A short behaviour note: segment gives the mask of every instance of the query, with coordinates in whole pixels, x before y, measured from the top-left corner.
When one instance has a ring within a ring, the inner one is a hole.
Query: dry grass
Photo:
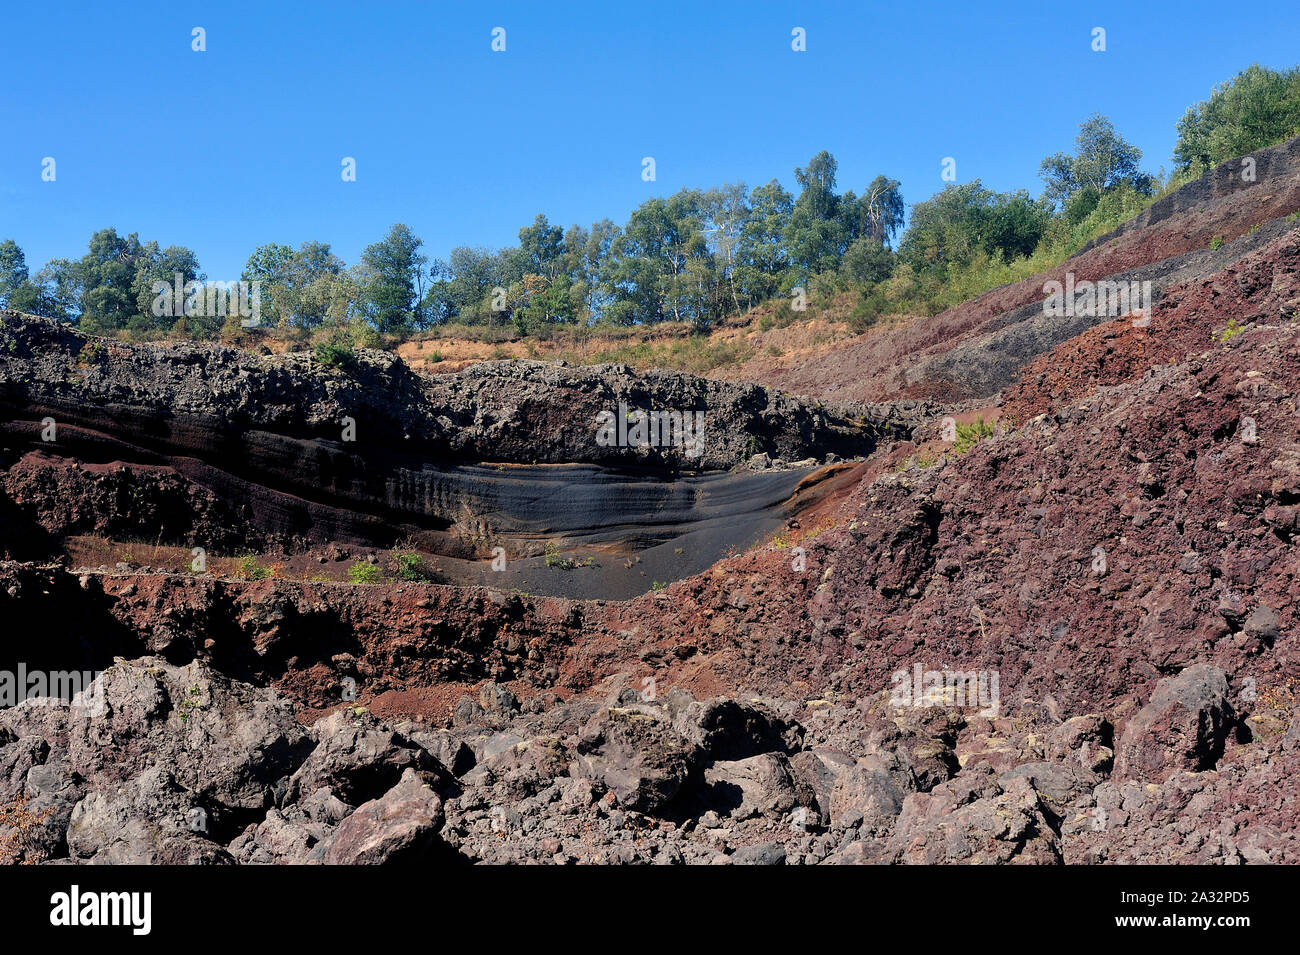
[[[20,796],[8,804],[0,806],[0,865],[32,865],[43,861],[46,856],[44,850],[34,844],[34,835],[45,823],[53,812],[49,807],[36,813],[28,808],[26,798]]]

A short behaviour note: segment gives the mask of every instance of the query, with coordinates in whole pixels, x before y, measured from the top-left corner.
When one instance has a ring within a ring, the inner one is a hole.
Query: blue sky
[[[1300,63],[1300,5],[1247,6],[1217,3],[1002,3],[982,12],[962,3],[581,2],[577,3],[170,3],[9,4],[1,21],[0,237],[17,239],[33,272],[50,257],[82,255],[91,232],[103,226],[194,249],[211,279],[236,279],[251,249],[264,242],[328,241],[350,265],[397,220],[424,238],[426,254],[445,258],[454,245],[507,246],[539,211],[562,225],[608,217],[619,223],[646,197],[740,180],[755,186],[775,177],[794,190],[793,169],[824,147],[839,160],[839,189],[860,189],[879,172],[899,179],[909,205],[939,190],[942,158],[955,157],[958,181],[1040,192],[1036,166],[1045,154],[1070,147],[1079,122],[1094,110],[1107,113],[1153,171],[1170,162],[1175,123],[1189,105],[1254,60],[1278,68]],[[356,157],[358,181],[345,184],[339,175],[343,156]],[[1106,28],[1107,52],[1091,51],[1091,30]],[[206,29],[207,52],[191,51],[191,29]],[[791,29],[806,29],[807,52],[791,51]],[[491,30],[506,28],[506,52],[491,52]],[[56,159],[57,181],[41,181],[42,158]],[[657,182],[640,178],[645,155],[656,159]]]

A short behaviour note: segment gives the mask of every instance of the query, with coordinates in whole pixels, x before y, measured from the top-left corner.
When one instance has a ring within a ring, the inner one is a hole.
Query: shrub
[[[966,453],[982,440],[993,436],[995,432],[992,424],[979,417],[976,421],[970,424],[958,424],[956,428],[957,436],[953,448],[954,455],[961,455]]]
[[[37,812],[28,808],[26,798],[20,794],[15,800],[0,807],[0,859],[0,865],[22,864],[27,865],[43,861],[48,853],[37,843],[38,832],[53,812],[54,808],[46,808]]]
[[[1240,334],[1245,330],[1243,325],[1235,317],[1230,319],[1225,329],[1216,336],[1218,342],[1223,343]]]
[[[383,580],[383,576],[379,567],[367,561],[357,561],[347,571],[348,580],[355,584],[377,584]]]
[[[377,330],[365,321],[354,321],[348,328],[348,336],[354,348],[378,349],[383,347],[383,341]]]
[[[392,554],[392,560],[395,575],[398,579],[406,581],[428,581],[433,579],[432,572],[422,555],[412,551],[403,551]]]
[[[325,367],[348,371],[356,367],[357,361],[350,344],[340,336],[335,336],[316,345],[313,351],[313,357],[315,361]]]
[[[260,562],[254,553],[246,553],[237,559],[235,572],[236,576],[248,580],[259,580],[269,578],[272,574],[271,570]]]
[[[78,354],[78,365],[89,365],[97,363],[101,356],[102,346],[100,342],[93,340],[88,340]]]

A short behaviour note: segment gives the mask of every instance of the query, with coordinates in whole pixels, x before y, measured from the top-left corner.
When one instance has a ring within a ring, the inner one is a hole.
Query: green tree
[[[259,283],[262,320],[265,326],[288,326],[298,306],[293,270],[294,252],[290,246],[271,242],[261,245],[254,249],[244,267],[241,278],[246,281]]]
[[[491,290],[499,284],[497,254],[488,249],[463,247],[453,248],[447,262],[431,272],[431,286],[426,294],[425,311],[432,321],[458,321],[469,323],[477,320],[490,308]]]
[[[1080,190],[1091,190],[1098,195],[1126,183],[1142,194],[1149,194],[1152,186],[1151,177],[1140,170],[1141,149],[1126,142],[1116,131],[1110,119],[1100,114],[1094,114],[1082,123],[1075,142],[1074,155],[1059,152],[1045,158],[1040,165],[1039,175],[1047,183],[1044,195],[1054,209],[1060,204],[1066,204]]]
[[[520,251],[527,261],[528,271],[551,280],[555,279],[563,267],[562,259],[564,251],[563,231],[560,227],[550,225],[545,214],[539,214],[532,225],[519,229]]]
[[[79,317],[82,294],[78,265],[67,259],[61,258],[49,261],[34,277],[32,284],[37,294],[36,314],[62,321],[71,321]]]
[[[356,287],[349,277],[345,277],[345,264],[332,250],[328,243],[308,241],[302,244],[289,261],[287,271],[293,306],[290,322],[308,328],[314,328],[328,321],[337,324],[350,318],[355,310]]]
[[[360,287],[359,307],[363,316],[382,332],[422,325],[424,269],[428,259],[418,252],[423,243],[405,224],[393,224],[385,239],[364,248],[358,270],[358,283]]]
[[[119,236],[114,228],[94,232],[89,243],[87,252],[77,263],[77,283],[81,288],[80,324],[86,331],[97,332],[124,329],[133,316],[139,314],[134,286],[137,266],[145,251],[137,235]]]
[[[895,262],[895,255],[885,244],[871,236],[863,236],[854,240],[844,254],[840,270],[848,278],[859,283],[878,283],[887,280],[893,273]]]
[[[996,193],[975,182],[948,186],[930,199],[914,205],[910,224],[899,245],[899,257],[917,272],[943,276],[951,270],[968,264],[979,253],[1008,259],[1029,255],[1037,246],[1051,220],[1051,210],[1046,200],[1034,201],[1024,189],[1009,193]]]
[[[355,283],[343,277],[345,265],[327,243],[308,240],[296,250],[284,244],[267,243],[254,250],[244,268],[241,279],[258,283],[264,325],[314,328],[328,320],[339,321],[355,307]],[[339,307],[339,295],[354,295],[350,306]]]
[[[806,167],[795,169],[795,177],[802,190],[792,209],[784,238],[793,264],[806,276],[835,270],[849,241],[849,231],[842,217],[839,198],[835,194],[837,163],[830,153],[824,150],[814,156]]]
[[[1177,124],[1178,137],[1173,156],[1179,170],[1199,172],[1224,160],[1238,157],[1300,134],[1300,67],[1277,72],[1256,63],[1239,73],[1232,79],[1214,88],[1209,98],[1190,107]]]
[[[581,251],[582,269],[587,278],[586,303],[588,313],[594,318],[604,317],[606,307],[615,299],[611,271],[611,251],[622,231],[615,223],[606,218],[592,224]]]
[[[774,178],[768,183],[753,190],[750,197],[750,211],[742,228],[737,255],[736,274],[741,296],[750,304],[770,298],[779,291],[785,291],[790,283],[785,282],[791,270],[790,256],[785,240],[794,203],[793,196]]]
[[[594,314],[592,299],[593,287],[596,281],[596,274],[589,266],[586,252],[590,241],[590,231],[574,223],[564,234],[561,270],[568,280],[566,292],[568,302],[566,313],[572,321],[589,324]]]
[[[869,185],[862,196],[852,203],[852,219],[849,223],[851,239],[868,238],[880,244],[892,244],[896,233],[902,227],[905,215],[905,206],[899,181],[878,174]]]
[[[741,311],[741,294],[737,275],[744,232],[751,213],[747,186],[743,183],[730,183],[703,193],[702,206],[707,237],[717,267],[718,277],[725,287],[722,310]]]
[[[7,239],[0,243],[0,308],[9,308],[22,309],[15,302],[15,298],[25,286],[30,286],[29,276],[24,253],[13,239]]]
[[[184,299],[178,303],[174,302],[175,279],[178,273],[181,277],[181,287],[192,281],[203,281],[206,277],[200,271],[197,255],[191,250],[182,246],[171,246],[160,250],[156,241],[144,243],[135,264],[135,275],[132,282],[136,314],[128,318],[127,327],[139,331],[171,328],[180,320],[181,327],[207,335],[220,327],[221,319],[213,316],[183,316]],[[172,309],[155,316],[155,305],[160,304],[158,293],[154,290],[160,282],[170,290]]]
[[[637,321],[650,323],[670,319],[677,321],[707,321],[708,317],[699,307],[698,273],[688,276],[688,265],[692,259],[711,259],[703,229],[701,193],[683,189],[668,199],[656,198],[648,200],[635,209],[622,233],[612,245],[610,279],[616,298],[607,311],[610,319],[623,325]]]

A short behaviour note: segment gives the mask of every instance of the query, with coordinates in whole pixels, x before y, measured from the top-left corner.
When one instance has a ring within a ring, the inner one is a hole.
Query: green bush
[[[981,441],[994,435],[995,431],[992,424],[980,417],[970,424],[957,424],[956,429],[956,440],[953,447],[953,454],[959,456],[965,454]]]
[[[357,361],[351,345],[341,337],[333,337],[328,340],[317,344],[313,351],[313,357],[315,361],[325,367],[348,371],[356,367]]]
[[[384,579],[380,567],[366,561],[357,561],[347,571],[348,580],[355,584],[374,584],[379,583]]]
[[[400,551],[392,555],[395,576],[400,580],[417,582],[433,580],[433,574],[422,555],[412,551]]]
[[[1234,317],[1229,320],[1228,324],[1223,331],[1217,334],[1216,338],[1219,343],[1223,343],[1244,332],[1245,327]]]
[[[235,572],[238,577],[248,580],[258,580],[265,579],[271,576],[271,570],[260,562],[255,554],[247,553],[237,558]]]

